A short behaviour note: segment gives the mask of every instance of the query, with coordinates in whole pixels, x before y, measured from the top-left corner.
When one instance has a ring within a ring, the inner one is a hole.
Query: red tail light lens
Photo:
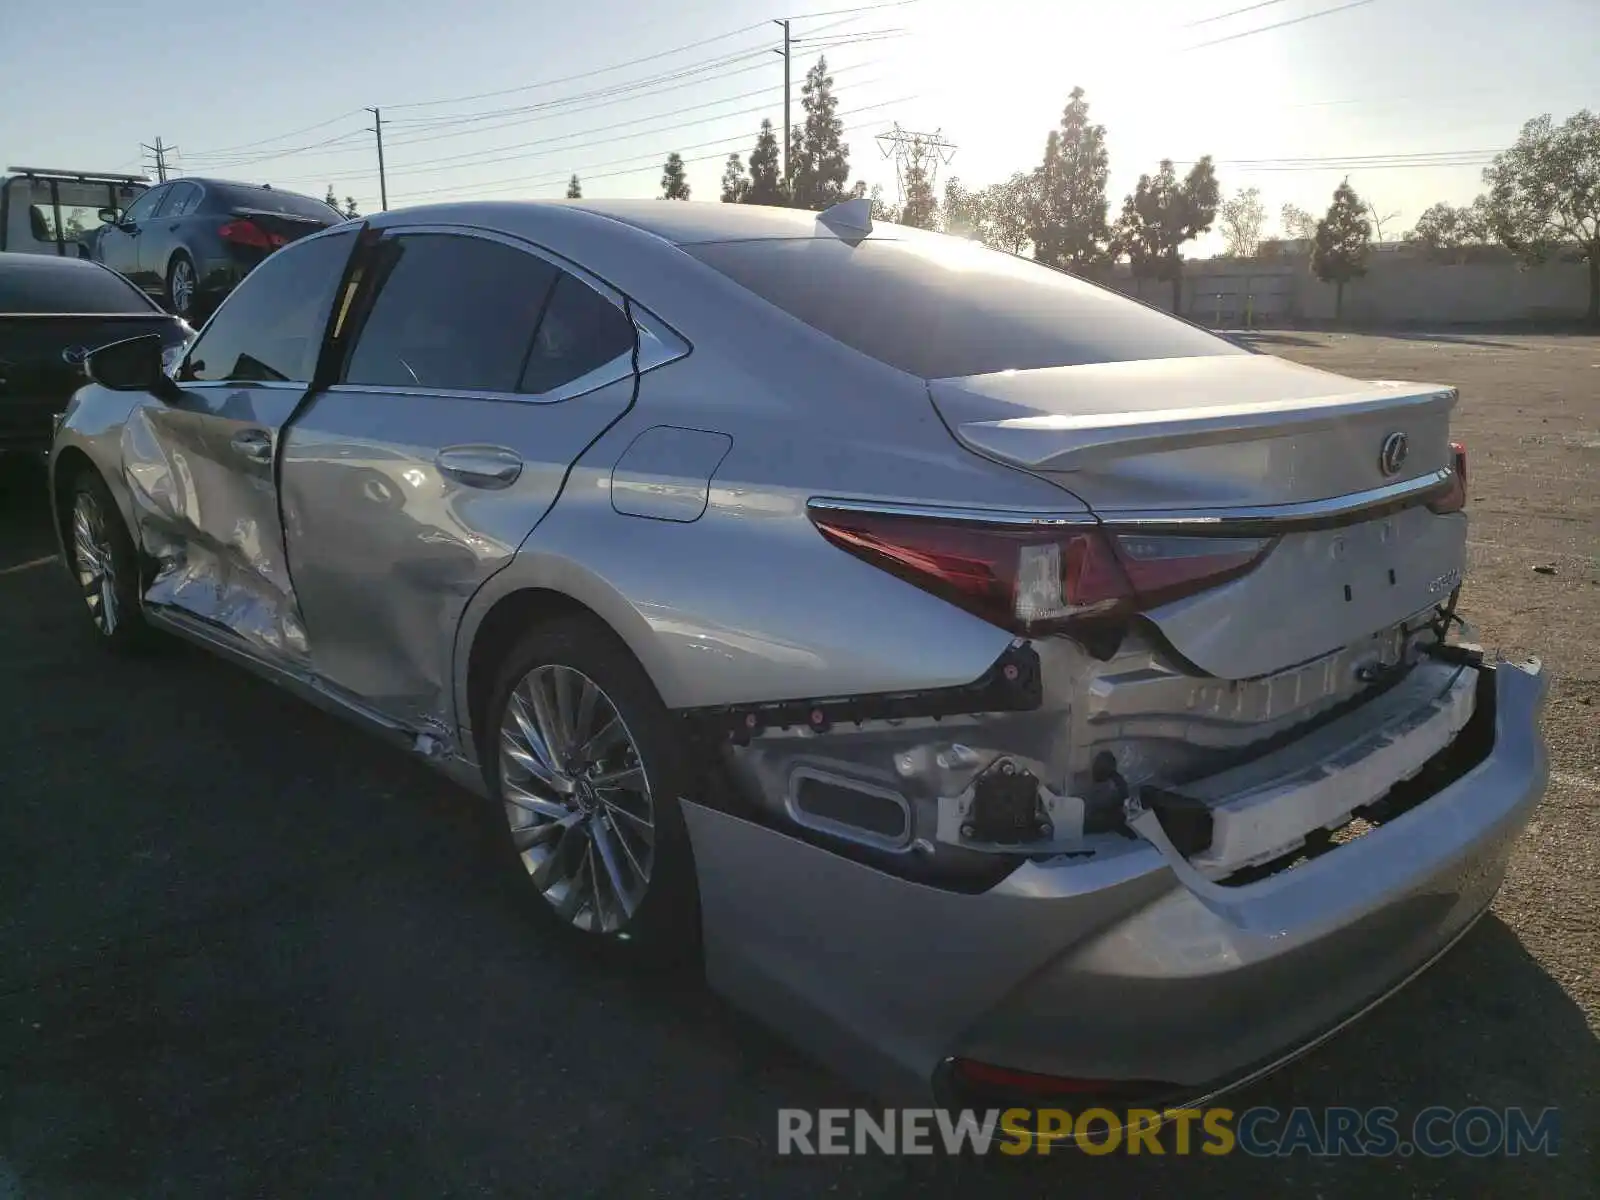
[[[1457,512],[1465,507],[1468,475],[1467,452],[1463,443],[1451,441],[1450,446],[1452,454],[1453,476],[1451,487],[1437,499],[1429,503],[1428,508],[1436,514],[1445,514]]]
[[[813,507],[810,518],[829,542],[1015,634],[1033,635],[1070,628],[1074,623],[1122,616],[1212,587],[1246,572],[1261,559],[1273,541],[1269,538],[1164,537],[1110,532],[1098,526],[1057,525],[1011,526],[944,518]]]
[[[249,220],[239,219],[224,224],[219,231],[219,236],[232,244],[271,250],[286,244],[287,240],[283,235],[265,231]]]

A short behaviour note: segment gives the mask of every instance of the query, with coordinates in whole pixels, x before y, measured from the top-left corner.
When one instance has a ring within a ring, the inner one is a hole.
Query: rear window
[[[155,311],[154,306],[132,285],[110,270],[76,261],[65,261],[28,255],[17,255],[21,262],[0,262],[0,313],[60,313],[75,314],[142,313]],[[0,255],[0,259],[13,258],[9,255]]]
[[[217,206],[223,209],[245,208],[265,212],[317,219],[327,226],[342,220],[343,216],[319,200],[290,192],[236,185],[212,184],[207,187]]]
[[[684,250],[764,299],[833,338],[877,360],[922,378],[943,378],[996,372],[1119,361],[1249,353],[1218,337],[1131,300],[1058,271],[957,238],[914,235],[903,240],[867,239],[854,246],[829,238],[685,244]]]

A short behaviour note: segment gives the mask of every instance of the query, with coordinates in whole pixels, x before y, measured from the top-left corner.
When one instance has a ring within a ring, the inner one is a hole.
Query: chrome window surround
[[[669,325],[575,262],[515,235],[471,226],[432,223],[411,225],[389,225],[376,231],[382,234],[437,234],[472,237],[497,243],[539,259],[574,277],[601,295],[629,319],[636,330],[637,371],[640,375],[688,356],[693,347]],[[572,399],[625,379],[634,369],[634,354],[624,354],[551,391],[541,393],[337,383],[327,390],[347,394],[389,394],[400,390],[410,395],[547,404]],[[297,388],[304,391],[311,381],[275,381],[263,382],[215,380],[184,384],[184,388],[248,387]],[[337,225],[295,241],[286,251],[323,238],[354,233],[347,225]],[[206,329],[227,304],[225,299],[197,334],[190,349],[198,344]]]
[[[1088,512],[1064,513],[900,504],[819,497],[808,500],[807,509],[818,512],[855,512],[894,516],[923,517],[1012,528],[1040,528],[1101,525],[1114,530],[1194,536],[1232,536],[1269,535],[1339,527],[1418,505],[1450,489],[1454,472],[1447,467],[1417,478],[1328,499],[1278,505],[1209,509],[1115,512],[1101,519]]]

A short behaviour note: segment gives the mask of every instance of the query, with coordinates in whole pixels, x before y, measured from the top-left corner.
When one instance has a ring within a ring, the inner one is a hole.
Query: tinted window
[[[340,213],[318,200],[295,193],[235,184],[210,184],[209,188],[213,198],[212,209],[229,210],[239,208],[315,219],[325,224],[335,223],[343,219]]]
[[[180,380],[286,381],[309,382],[313,376],[332,299],[354,240],[354,230],[299,243],[272,254],[245,279],[212,318],[189,353],[180,375]]]
[[[518,390],[540,395],[566,384],[607,363],[632,352],[635,331],[625,315],[613,303],[576,278],[562,272],[538,328]]]
[[[479,238],[438,234],[414,234],[388,239],[381,248],[377,269],[381,279],[375,301],[360,330],[344,376],[347,382],[374,386],[443,388],[476,391],[515,392],[539,317],[558,271],[543,260],[505,245]]]
[[[18,255],[4,255],[5,259],[18,258],[21,262],[6,262],[0,269],[0,313],[137,313],[156,311],[136,288],[111,271],[74,260],[56,260]]]
[[[1247,353],[1222,339],[1117,294],[1030,261],[986,249],[964,239],[912,234],[901,240],[866,239],[854,247],[832,238],[686,244],[685,250],[759,296],[846,345],[915,376],[937,378],[1087,363]]]
[[[167,194],[168,188],[158,187],[145,192],[124,211],[124,221],[138,221],[150,218]]]
[[[156,215],[166,217],[176,217],[184,215],[193,209],[200,196],[200,190],[196,185],[182,182],[173,185],[168,198],[161,206]]]

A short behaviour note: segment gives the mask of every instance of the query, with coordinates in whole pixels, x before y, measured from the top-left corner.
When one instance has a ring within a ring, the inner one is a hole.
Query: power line
[[[254,142],[246,143],[235,146],[194,152],[199,156],[225,155],[267,144],[324,128],[337,122],[360,114],[361,110],[351,110],[351,111],[304,128],[277,135]]]
[[[1208,17],[1186,23],[1183,28],[1191,28],[1223,20],[1284,2],[1284,0],[1259,0],[1259,2]]]
[[[1184,48],[1188,51],[1208,47],[1297,24],[1369,4],[1375,0],[1351,0],[1351,2],[1331,8],[1320,10],[1312,13],[1203,42]]]
[[[523,185],[535,186],[550,182],[564,182],[572,172],[583,178],[605,178],[610,176],[591,174],[601,168],[635,163],[642,164],[613,174],[626,174],[632,171],[650,169],[650,164],[659,164],[670,150],[663,150],[654,153],[569,168],[554,173],[530,175],[480,183],[459,184],[405,193],[408,197],[436,195],[467,190],[478,191],[494,188]],[[729,137],[675,148],[679,151],[721,146],[721,150],[708,156],[684,161],[705,161],[734,151],[747,144],[748,137],[735,141]],[[917,98],[913,95],[869,105],[860,106],[841,112],[840,116],[852,116],[908,102]]]

